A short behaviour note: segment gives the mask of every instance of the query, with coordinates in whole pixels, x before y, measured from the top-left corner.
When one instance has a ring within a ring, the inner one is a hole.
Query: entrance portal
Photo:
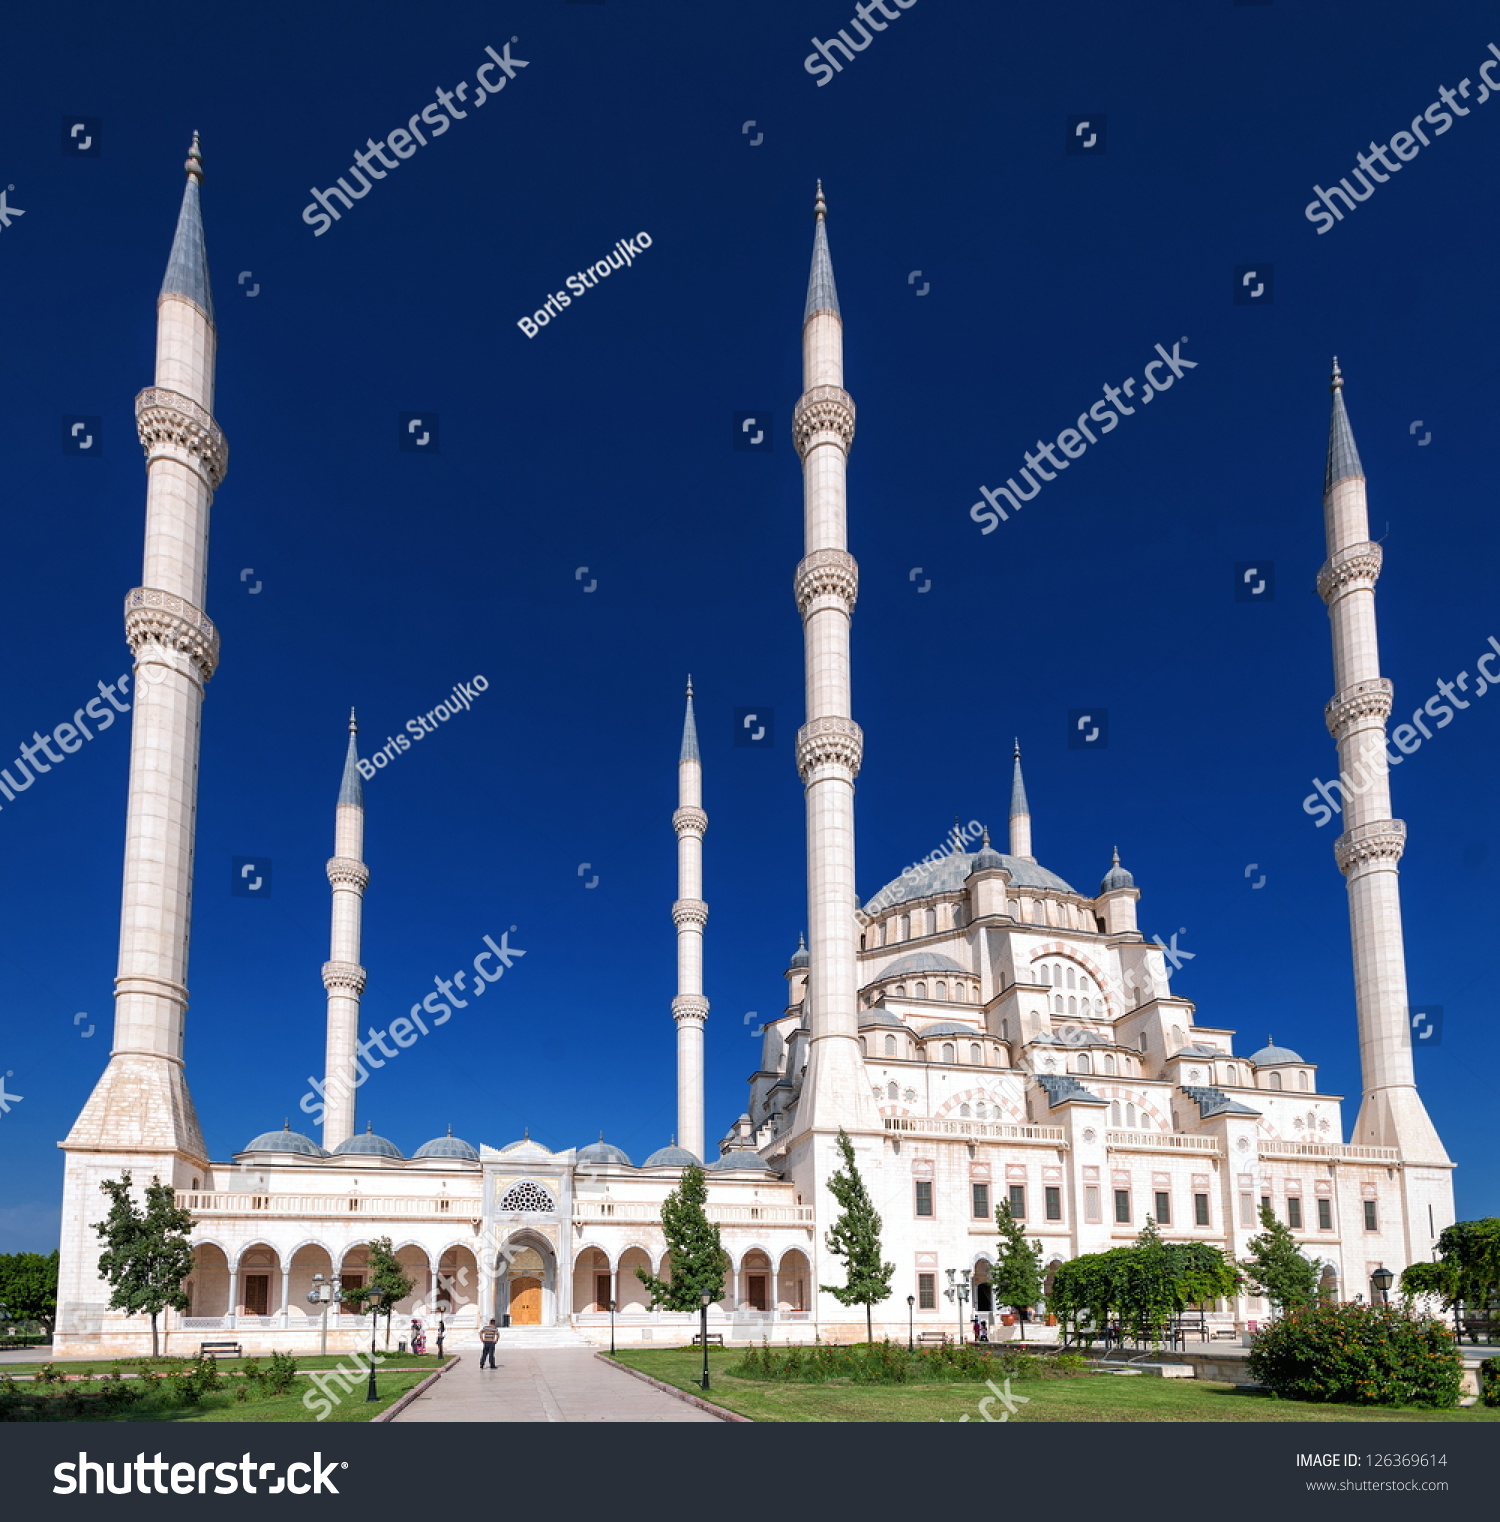
[[[540,1325],[542,1314],[542,1284],[540,1279],[532,1276],[519,1276],[510,1280],[510,1317],[512,1326]]]

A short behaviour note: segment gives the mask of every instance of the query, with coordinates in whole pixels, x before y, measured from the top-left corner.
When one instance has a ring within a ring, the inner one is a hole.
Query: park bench
[[[707,1335],[707,1342],[711,1345],[724,1346],[724,1337],[722,1333],[710,1331]],[[692,1338],[692,1344],[701,1345],[705,1339],[702,1333],[695,1333]]]
[[[242,1356],[242,1345],[233,1341],[200,1341],[199,1350],[200,1358],[211,1355],[216,1357],[221,1355],[230,1356],[238,1358]]]
[[[1490,1316],[1466,1316],[1463,1321],[1464,1332],[1476,1345],[1482,1338],[1487,1341],[1493,1340],[1500,1325],[1500,1319]]]
[[[925,1331],[917,1335],[918,1343],[926,1345],[943,1344],[950,1340],[947,1333],[938,1331]]]

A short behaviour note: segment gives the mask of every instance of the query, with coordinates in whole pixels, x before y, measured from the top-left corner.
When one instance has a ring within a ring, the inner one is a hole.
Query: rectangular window
[[[989,1219],[989,1185],[985,1183],[975,1183],[971,1185],[972,1195],[972,1215],[974,1219]]]
[[[607,1273],[595,1275],[595,1310],[608,1311],[611,1298],[611,1276]]]
[[[1288,1197],[1287,1202],[1287,1225],[1294,1230],[1300,1230],[1302,1226],[1302,1203],[1299,1197]]]
[[[1045,1191],[1045,1218],[1049,1221],[1062,1221],[1062,1214],[1061,1189],[1057,1186],[1046,1186]]]
[[[1240,1216],[1240,1225],[1244,1228],[1253,1228],[1256,1224],[1253,1195],[1243,1192],[1239,1196]]]
[[[1170,1225],[1171,1219],[1170,1195],[1166,1192],[1156,1192],[1154,1196],[1155,1218],[1159,1225]]]
[[[1272,1207],[1272,1201],[1271,1196],[1261,1196],[1260,1203],[1261,1208],[1269,1211]]]
[[[935,1309],[936,1299],[936,1276],[931,1273],[920,1273],[918,1277],[918,1308],[925,1310]]]
[[[1009,1185],[1008,1193],[1010,1210],[1013,1217],[1018,1220],[1024,1220],[1026,1216],[1026,1196],[1025,1185]]]
[[[1333,1230],[1331,1200],[1320,1197],[1317,1201],[1317,1211],[1318,1229],[1324,1231]]]
[[[1194,1221],[1196,1226],[1205,1227],[1210,1224],[1209,1205],[1209,1195],[1197,1192],[1194,1196]]]
[[[1377,1209],[1377,1201],[1365,1200],[1363,1204],[1364,1230],[1373,1232],[1378,1230]]]
[[[1088,1223],[1099,1223],[1102,1219],[1101,1212],[1100,1189],[1098,1185],[1084,1185],[1085,1218]]]
[[[1115,1190],[1114,1195],[1114,1209],[1115,1219],[1117,1223],[1129,1224],[1131,1220],[1131,1207],[1130,1192],[1126,1190]]]
[[[340,1285],[343,1291],[348,1292],[362,1288],[364,1283],[364,1273],[345,1273],[340,1276]]]
[[[919,1217],[930,1218],[934,1216],[933,1197],[933,1183],[929,1180],[915,1180],[915,1214]]]

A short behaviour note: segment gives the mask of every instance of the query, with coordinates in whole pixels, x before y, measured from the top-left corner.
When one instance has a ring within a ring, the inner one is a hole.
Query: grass
[[[1016,1380],[1011,1392],[1026,1399],[1008,1418],[1014,1422],[1500,1422],[1500,1408],[1477,1407],[1438,1412],[1419,1408],[1372,1408],[1291,1402],[1221,1383],[1196,1380],[1164,1380],[1148,1376],[1095,1375],[1080,1378]],[[984,1421],[978,1402],[991,1394],[982,1380],[949,1385],[863,1386],[833,1382],[811,1385],[744,1380],[724,1372],[744,1355],[740,1349],[710,1350],[711,1388],[706,1398],[734,1412],[762,1422],[887,1422]],[[617,1361],[681,1389],[700,1394],[701,1349],[622,1350]],[[1003,1404],[991,1402],[991,1417],[1004,1414]]]
[[[68,1376],[109,1374],[118,1364],[123,1375],[131,1378],[142,1366],[139,1361],[109,1359],[72,1361],[67,1359],[43,1360],[32,1362],[0,1363],[0,1375],[21,1378],[49,1365]],[[381,1352],[378,1348],[377,1369],[421,1369],[428,1373],[440,1367],[453,1355],[449,1353],[439,1360],[435,1354],[419,1355]],[[326,1369],[349,1365],[352,1360],[367,1361],[369,1351],[364,1350],[339,1354],[297,1356],[298,1370]],[[182,1358],[173,1355],[152,1365],[163,1373],[179,1367],[188,1367],[197,1362],[196,1356]],[[218,1357],[216,1363],[219,1373],[229,1375],[243,1368],[246,1359]],[[265,1367],[268,1354],[251,1355]]]

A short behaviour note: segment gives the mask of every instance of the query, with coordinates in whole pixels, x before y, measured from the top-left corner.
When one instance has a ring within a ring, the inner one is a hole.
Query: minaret
[[[334,853],[326,868],[332,891],[330,960],[323,965],[322,978],[327,994],[327,1028],[324,1089],[323,1146],[329,1152],[354,1134],[360,1000],[366,981],[366,971],[360,963],[363,895],[370,876],[363,859],[364,809],[357,750],[357,722],[351,708],[348,748],[337,806]]]
[[[702,767],[694,714],[692,678],[687,681],[686,708],[678,768],[678,805],[672,820],[678,843],[678,896],[672,908],[677,934],[677,994],[671,1005],[677,1033],[677,1143],[702,1161],[704,1157],[703,1052],[704,1028],[710,1005],[703,995],[703,939],[708,911],[702,896],[702,848],[708,820],[702,805]]]
[[[1324,711],[1328,728],[1337,743],[1341,775],[1361,786],[1344,786],[1347,828],[1334,847],[1339,867],[1347,879],[1363,1089],[1353,1143],[1399,1148],[1405,1161],[1446,1165],[1448,1158],[1417,1092],[1410,1037],[1397,864],[1404,848],[1405,824],[1391,816],[1385,727],[1393,702],[1392,683],[1380,675],[1374,589],[1382,563],[1381,545],[1369,541],[1365,480],[1342,398],[1343,381],[1335,359],[1332,380],[1333,399],[1324,490],[1324,516],[1328,556],[1317,583],[1330,615],[1336,692]]]
[[[1022,775],[1020,746],[1018,739],[1013,742],[1013,776],[1009,812],[1009,855],[1020,860],[1033,861],[1031,838],[1031,816]]]
[[[854,783],[862,758],[862,732],[851,716],[850,625],[857,589],[857,564],[846,548],[846,467],[855,427],[855,406],[843,387],[842,324],[826,235],[826,206],[820,182],[815,203],[814,245],[802,334],[804,392],[794,410],[793,433],[804,476],[804,556],[795,573],[795,595],[804,625],[806,722],[797,736],[797,765],[805,786],[808,860],[809,1042],[806,1077],[797,1108],[796,1129],[830,1131],[843,1124],[878,1129],[857,1032],[858,979],[855,874]]]
[[[136,398],[137,429],[146,454],[147,502],[143,583],[125,597],[125,631],[136,660],[114,1039],[108,1066],[63,1145],[69,1150],[105,1152],[145,1151],[200,1162],[207,1156],[183,1071],[201,704],[219,655],[219,633],[204,612],[210,503],[227,470],[227,444],[213,416],[216,336],[199,202],[203,172],[196,133],[185,166],[187,179],[168,266],[159,297],[155,383]]]

